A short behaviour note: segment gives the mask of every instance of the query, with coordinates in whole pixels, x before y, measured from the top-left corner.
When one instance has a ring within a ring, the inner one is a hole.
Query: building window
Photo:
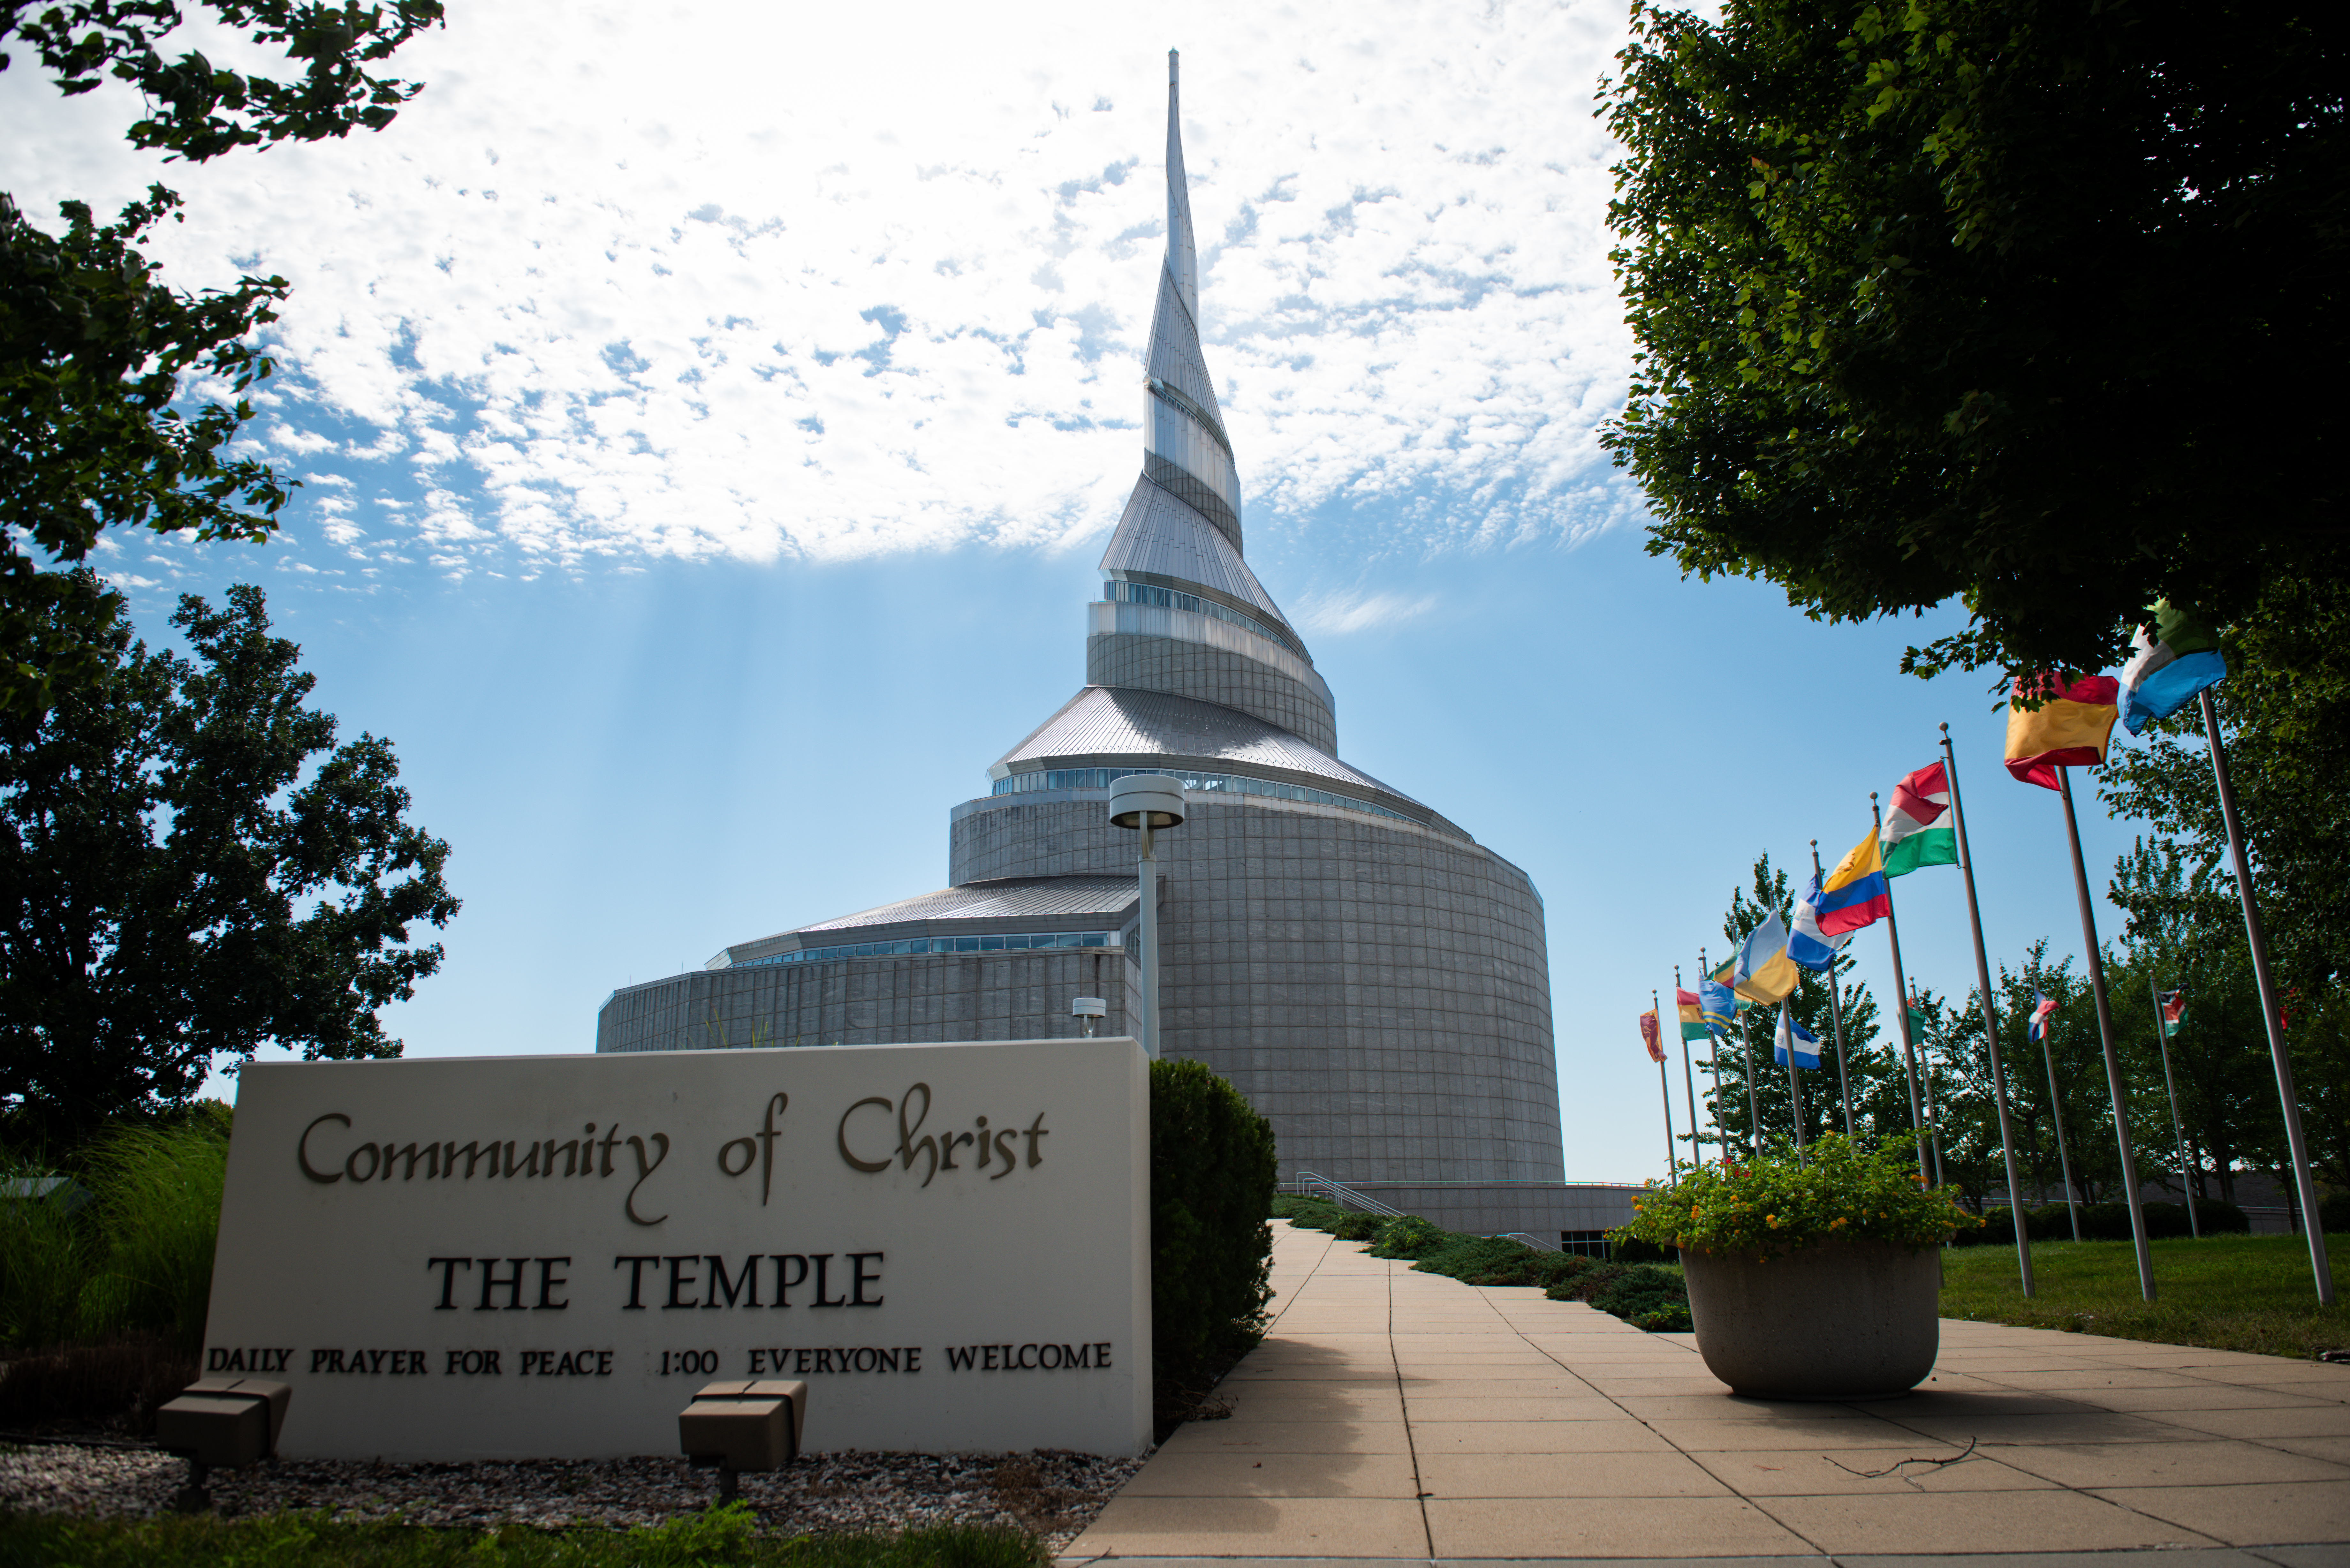
[[[1021,951],[1063,949],[1103,948],[1120,945],[1120,932],[1092,931],[928,938],[826,946],[738,961],[728,967],[737,968],[873,957],[914,956],[942,953]]]
[[[1317,789],[1243,776],[1215,774],[1187,774],[1180,776],[1186,792],[1208,794],[1242,794],[1282,799],[1364,812],[1420,826],[1405,815],[1366,801]],[[1135,774],[1159,771],[1130,768],[1043,769],[1014,774],[993,782],[991,794],[997,796],[1039,790],[1107,790],[1114,780]]]
[[[1605,1260],[1609,1254],[1606,1231],[1562,1231],[1560,1247],[1565,1252]]]

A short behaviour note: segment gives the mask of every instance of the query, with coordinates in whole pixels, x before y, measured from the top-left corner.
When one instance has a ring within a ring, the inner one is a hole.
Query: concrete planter
[[[1740,1396],[1830,1400],[1898,1397],[1928,1376],[1939,1350],[1938,1298],[1940,1265],[1938,1248],[1840,1240],[1815,1243],[1766,1262],[1752,1255],[1709,1254],[1685,1249],[1681,1255],[1699,1349],[1710,1370]]]

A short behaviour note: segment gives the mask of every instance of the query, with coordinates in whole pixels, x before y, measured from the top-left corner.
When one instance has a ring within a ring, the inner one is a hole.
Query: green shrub
[[[140,1334],[157,1335],[176,1348],[193,1353],[203,1343],[221,1207],[230,1122],[227,1106],[207,1101],[185,1118],[167,1126],[120,1127],[101,1139],[88,1159],[88,1179],[98,1195],[90,1211],[104,1240],[81,1300],[81,1334],[89,1338]]]
[[[1625,1264],[1611,1281],[1586,1297],[1592,1305],[1650,1332],[1687,1332],[1692,1327],[1684,1280],[1678,1270],[1653,1264]]]
[[[1369,1251],[1372,1256],[1389,1259],[1415,1259],[1442,1244],[1450,1234],[1419,1216],[1405,1215],[1389,1219],[1379,1226]]]
[[[1275,1197],[1271,1207],[1271,1218],[1286,1220],[1298,1228],[1328,1231],[1331,1223],[1347,1212],[1340,1206],[1325,1198],[1284,1195]]]
[[[1358,1211],[1348,1211],[1342,1214],[1336,1221],[1326,1227],[1336,1239],[1347,1241],[1370,1241],[1376,1238],[1384,1221],[1380,1216]]]
[[[0,1155],[0,1179],[15,1196],[0,1197],[0,1343],[27,1350],[62,1344],[78,1334],[80,1324],[80,1295],[95,1245],[95,1224],[86,1212],[76,1212],[87,1201],[85,1190],[64,1183],[44,1195],[33,1196],[33,1185],[55,1175],[40,1161]]]
[[[1592,1266],[1592,1260],[1574,1254],[1541,1251],[1508,1238],[1449,1234],[1441,1245],[1421,1255],[1414,1270],[1445,1275],[1476,1286],[1549,1286],[1575,1278]]]
[[[1159,1061],[1150,1067],[1149,1115],[1154,1365],[1161,1388],[1200,1384],[1203,1370],[1246,1349],[1260,1335],[1270,1289],[1271,1228],[1265,1218],[1272,1210],[1278,1172],[1272,1126],[1227,1082],[1196,1061]]]

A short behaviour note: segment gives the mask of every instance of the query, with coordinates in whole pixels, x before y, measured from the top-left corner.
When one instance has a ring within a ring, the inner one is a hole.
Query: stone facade
[[[751,965],[691,972],[617,991],[598,1015],[598,1052],[1059,1038],[1082,1033],[1068,1010],[1071,999],[1081,994],[1105,997],[1109,1012],[1094,1032],[1102,1036],[1128,1033],[1128,961],[1121,948],[1043,952],[877,958],[785,965]]]

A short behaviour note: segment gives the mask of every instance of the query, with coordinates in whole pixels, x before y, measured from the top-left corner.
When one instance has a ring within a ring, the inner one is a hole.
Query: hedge
[[[1266,1221],[1277,1183],[1277,1162],[1273,1127],[1230,1084],[1196,1061],[1159,1061],[1149,1069],[1149,1118],[1154,1367],[1161,1390],[1205,1386],[1223,1363],[1245,1352],[1260,1336],[1270,1291],[1271,1229]]]
[[[2083,1204],[2080,1208],[2081,1236],[2084,1241],[2128,1241],[2133,1234],[2126,1205],[2117,1202]],[[2014,1238],[2012,1213],[2005,1206],[1987,1205],[1981,1229],[1961,1229],[1953,1239],[1955,1246],[2012,1245]],[[2025,1210],[2027,1234],[2033,1241],[2071,1241],[2074,1234],[2067,1205],[2059,1201]],[[2242,1208],[2224,1201],[2198,1199],[2195,1215],[2202,1234],[2249,1233],[2249,1220]],[[2182,1203],[2151,1202],[2141,1205],[2150,1240],[2192,1235],[2186,1207]]]
[[[1618,1258],[1606,1262],[1575,1254],[1543,1251],[1509,1238],[1449,1232],[1419,1216],[1382,1218],[1346,1210],[1324,1199],[1283,1197],[1273,1203],[1272,1213],[1300,1228],[1323,1230],[1343,1240],[1370,1240],[1370,1255],[1413,1262],[1414,1271],[1438,1273],[1476,1286],[1540,1286],[1552,1300],[1583,1302],[1650,1332],[1686,1332],[1691,1326],[1683,1279],[1679,1268]],[[1644,1248],[1661,1258],[1669,1256],[1658,1249]]]

